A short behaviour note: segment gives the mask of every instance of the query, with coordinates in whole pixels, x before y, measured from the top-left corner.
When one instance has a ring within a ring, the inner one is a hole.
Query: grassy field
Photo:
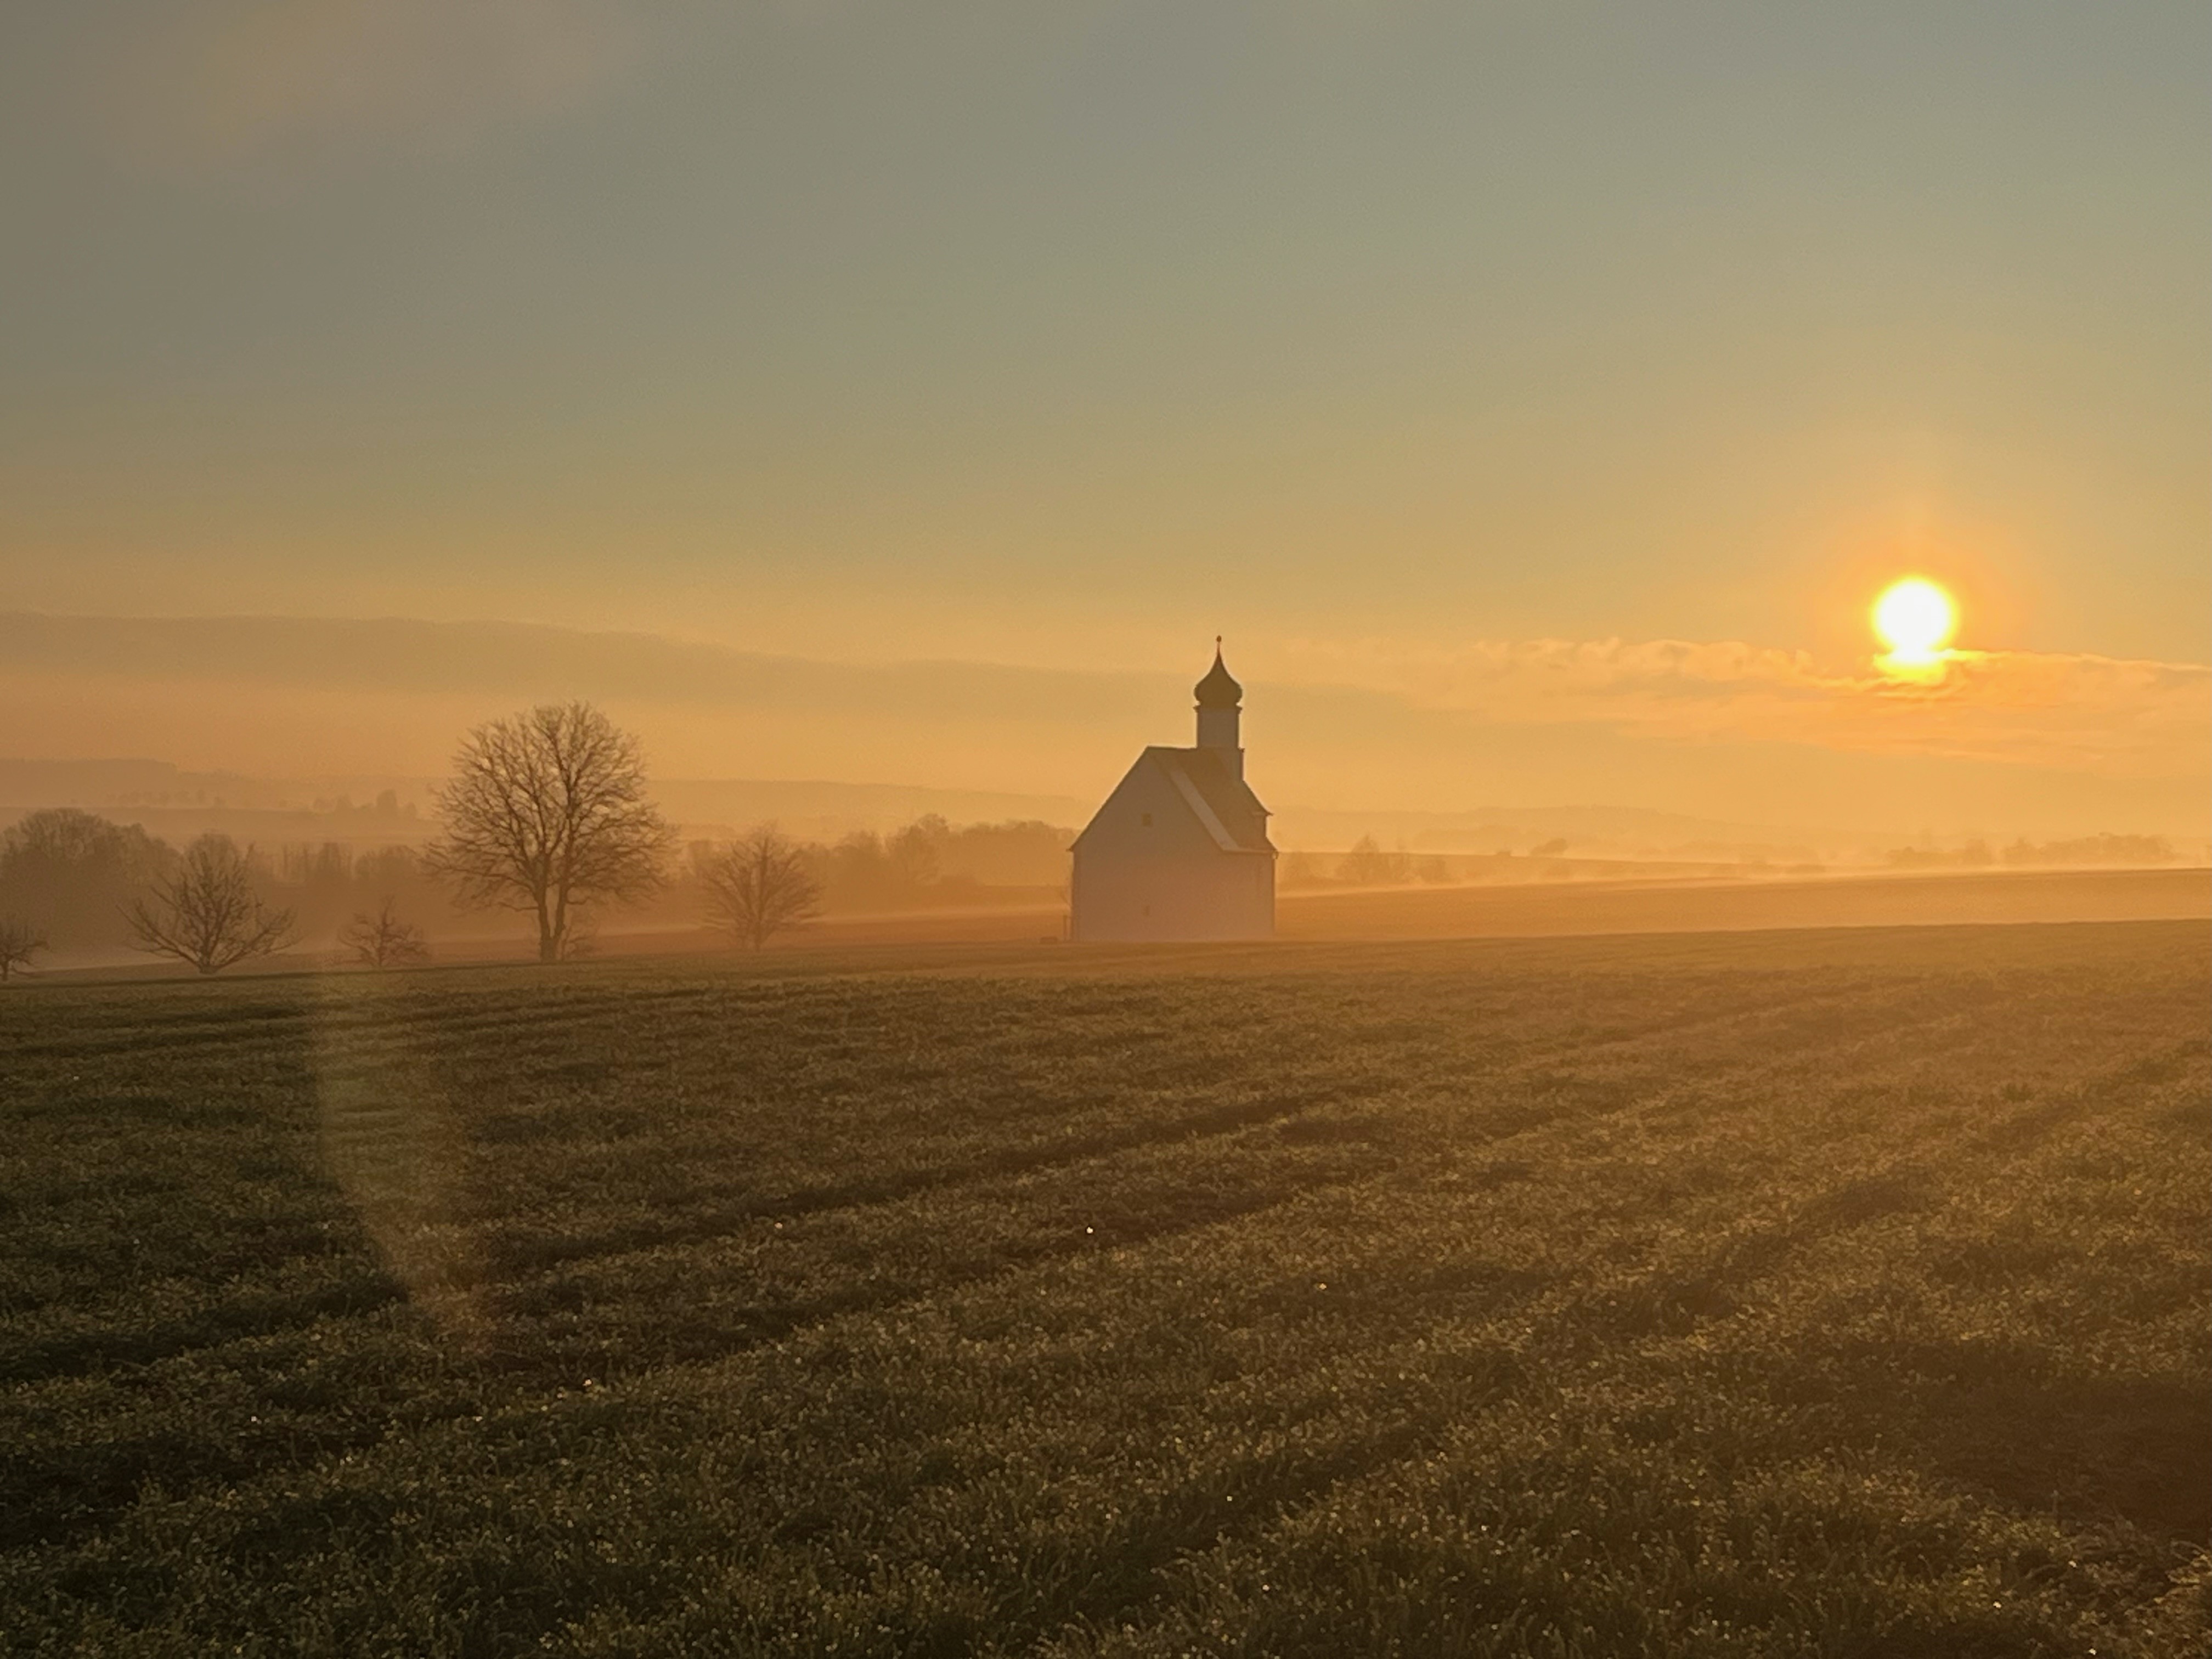
[[[178,982],[35,985],[1,995],[0,1648],[97,1654],[1510,1655],[2194,1656],[2212,1644],[2212,1148],[2203,926],[2145,923],[1144,951],[1026,947]]]

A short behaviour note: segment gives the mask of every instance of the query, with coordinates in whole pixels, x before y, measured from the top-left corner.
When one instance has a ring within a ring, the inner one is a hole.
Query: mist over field
[[[114,967],[131,960],[125,913],[198,837],[234,848],[270,915],[289,916],[288,960],[344,960],[347,929],[381,912],[450,955],[498,954],[513,924],[466,908],[432,869],[456,747],[495,699],[587,686],[635,714],[640,790],[669,828],[650,890],[585,905],[593,949],[701,941],[710,920],[703,851],[766,826],[799,850],[821,915],[790,938],[850,942],[855,925],[942,939],[1051,936],[1070,927],[1070,846],[1125,757],[1171,727],[1186,693],[1171,678],[941,662],[870,665],[772,657],[657,637],[513,625],[245,619],[136,620],[0,616],[17,676],[88,689],[41,727],[45,746],[172,733],[189,754],[291,760],[298,773],[187,768],[165,758],[0,757],[0,911],[40,941],[50,966]],[[2204,901],[2185,872],[2212,865],[2196,711],[2204,676],[2174,670],[2133,746],[2081,751],[2095,776],[2065,770],[2036,749],[1990,761],[1945,752],[1946,705],[1923,702],[1918,754],[1839,750],[1816,727],[1793,761],[1823,787],[1798,787],[1767,750],[1649,729],[1633,714],[1522,726],[1345,684],[1254,684],[1251,774],[1268,792],[1284,929],[1331,937],[1363,927],[1399,936],[1946,920],[2063,920],[2199,915]],[[1869,886],[1844,896],[1619,907],[1581,890],[1626,884],[1696,885],[2129,869],[2172,872],[2153,884],[1967,884],[1939,900],[1894,902]],[[670,775],[655,763],[665,746],[714,761],[884,769],[908,780]],[[94,872],[84,852],[40,852],[53,835],[139,838]],[[1448,890],[1554,887],[1563,900],[1444,904]],[[1313,900],[1399,889],[1440,902],[1359,908]],[[1358,725],[1360,769],[1339,768],[1331,744]],[[1536,791],[1574,783],[1619,797],[1546,801]],[[1857,798],[1838,790],[1856,768],[1885,786]],[[1355,793],[1390,758],[1401,763],[1375,799]],[[1939,824],[1944,801],[1977,816]],[[312,746],[286,722],[325,728]],[[1317,798],[1283,794],[1303,777]]]

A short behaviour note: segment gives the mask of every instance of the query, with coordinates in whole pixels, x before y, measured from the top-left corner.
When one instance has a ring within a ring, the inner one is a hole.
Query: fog
[[[840,661],[742,652],[696,641],[507,623],[264,617],[133,620],[0,613],[0,691],[11,712],[8,761],[152,764],[137,783],[91,769],[0,770],[0,809],[56,805],[301,811],[346,795],[357,811],[387,789],[420,814],[462,734],[485,719],[541,701],[588,697],[638,735],[672,816],[702,824],[781,818],[808,836],[891,828],[928,812],[960,823],[1027,817],[1078,826],[1145,744],[1188,742],[1190,688],[1212,641],[1194,639],[1188,673],[958,661]],[[1316,653],[1264,638],[1231,653],[1245,681],[1250,774],[1286,845],[1344,847],[1364,833],[1441,850],[1485,851],[1484,833],[1527,813],[1580,815],[1528,821],[1532,839],[1596,837],[1621,852],[1711,845],[1855,857],[1911,841],[2047,841],[2111,833],[2199,842],[2212,831],[2212,674],[2199,667],[2017,654],[1966,663],[1957,685],[1909,705],[1883,684],[1735,648],[1515,647],[1448,659]],[[415,827],[362,821],[342,839],[404,841]],[[270,823],[258,840],[313,839],[314,825]]]
[[[42,936],[58,964],[126,960],[125,909],[205,836],[240,854],[261,906],[290,918],[289,945],[327,955],[360,916],[391,914],[441,948],[477,948],[512,930],[499,916],[463,909],[422,859],[441,830],[441,786],[466,733],[538,701],[594,700],[641,745],[647,795],[672,837],[659,888],[645,902],[596,907],[589,935],[696,934],[707,918],[702,853],[767,824],[793,843],[828,917],[1001,915],[1052,928],[1066,905],[1068,842],[1145,745],[1188,742],[1192,689],[1182,674],[956,661],[844,662],[745,653],[698,641],[511,623],[258,617],[126,620],[0,615],[16,757],[0,757],[0,911]],[[1314,652],[1260,641],[1243,693],[1247,775],[1268,806],[1285,897],[1385,890],[2181,866],[2206,863],[2208,674],[2191,666],[1960,653],[1934,690],[1817,670],[1801,657],[1741,647],[1535,642],[1437,657]]]
[[[1960,920],[2058,920],[2199,914],[2209,847],[2153,835],[2107,833],[2056,840],[1874,834],[1735,824],[1629,807],[1492,808],[1470,814],[1305,810],[1279,815],[1278,881],[1291,936],[1370,929],[1410,937],[1490,931],[1581,932],[1595,924],[1735,927],[1743,915],[1808,926],[1947,915]],[[358,936],[378,918],[438,953],[465,959],[512,950],[523,918],[466,904],[427,851],[446,822],[437,778],[259,778],[239,773],[194,773],[152,761],[0,762],[0,918],[52,968],[112,968],[139,958],[146,942],[128,919],[139,903],[174,881],[185,854],[209,848],[237,860],[288,961],[359,965]],[[651,787],[671,836],[657,884],[636,900],[587,904],[572,949],[708,946],[715,922],[705,874],[720,848],[765,827],[787,841],[814,895],[814,915],[838,939],[872,922],[895,938],[1054,937],[1065,924],[1070,842],[1084,815],[1080,800],[853,784],[663,779]],[[2154,889],[1989,887],[1989,877],[2134,869],[2190,878]],[[1451,891],[1581,889],[1615,892],[1595,907],[1483,908],[1441,902]],[[1431,894],[1413,908],[1299,910],[1316,898]],[[1718,897],[1724,888],[1779,884],[1800,889],[1798,897],[1749,909]],[[1949,899],[1892,890],[1899,875],[1983,880]],[[1805,883],[1850,878],[1865,890],[1854,898],[1806,897]],[[1682,890],[1685,900],[1653,909],[1652,889]]]

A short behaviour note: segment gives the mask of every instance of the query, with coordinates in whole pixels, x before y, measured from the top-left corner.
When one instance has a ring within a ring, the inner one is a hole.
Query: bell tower
[[[1232,775],[1241,780],[1243,775],[1243,755],[1240,737],[1242,688],[1226,669],[1222,658],[1220,639],[1217,635],[1217,649],[1211,669],[1195,686],[1197,748],[1216,751]]]

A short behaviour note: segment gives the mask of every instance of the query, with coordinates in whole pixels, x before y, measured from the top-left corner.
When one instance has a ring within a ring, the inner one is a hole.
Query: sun
[[[1889,648],[1882,664],[1895,670],[1923,671],[1940,665],[1957,627],[1958,610],[1950,595],[1931,580],[1917,576],[1899,580],[1887,589],[1875,602],[1871,613],[1875,632]]]

